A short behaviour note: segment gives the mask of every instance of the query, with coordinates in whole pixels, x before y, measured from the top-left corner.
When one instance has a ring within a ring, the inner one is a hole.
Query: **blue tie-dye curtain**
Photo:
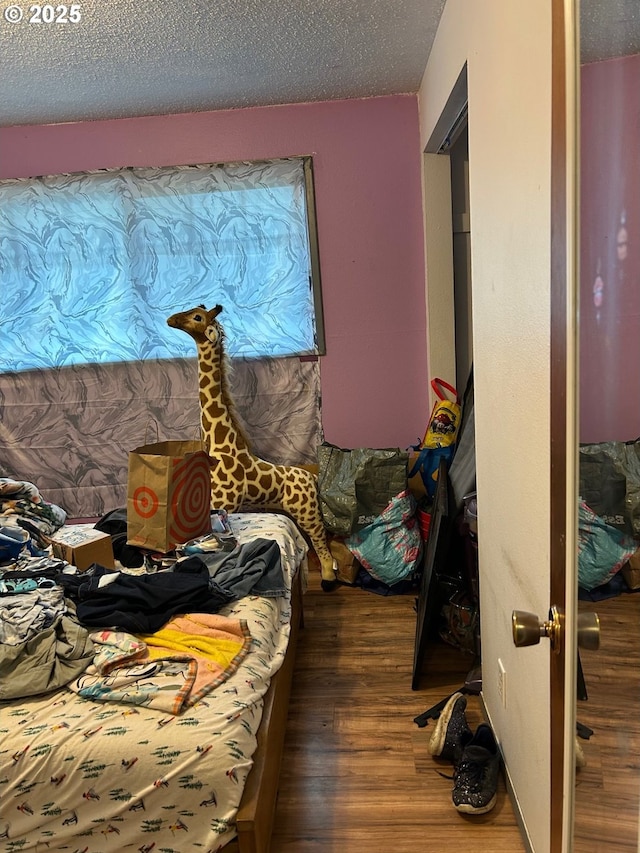
[[[71,517],[95,517],[125,504],[128,452],[146,441],[195,438],[200,433],[195,343],[166,325],[168,315],[197,305],[221,303],[229,352],[235,354],[231,390],[255,453],[273,461],[292,464],[315,463],[317,445],[322,440],[319,361],[285,355],[316,352],[315,322],[310,282],[303,167],[301,160],[227,166],[138,169],[0,182],[0,475],[35,483],[46,499],[63,507]]]
[[[169,314],[201,304],[222,303],[230,355],[247,357],[317,353],[303,159],[255,163],[109,171],[0,182],[0,276],[2,283],[2,334],[0,338],[0,370],[23,370],[80,364],[191,356],[192,342],[165,325]]]

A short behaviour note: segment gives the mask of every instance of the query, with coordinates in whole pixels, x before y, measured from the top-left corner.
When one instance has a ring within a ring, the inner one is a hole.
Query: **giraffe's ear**
[[[217,343],[219,336],[218,330],[215,324],[216,323],[212,323],[207,326],[204,333],[206,338],[213,344]]]

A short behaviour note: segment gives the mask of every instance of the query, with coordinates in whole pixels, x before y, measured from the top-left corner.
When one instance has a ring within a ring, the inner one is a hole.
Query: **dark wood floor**
[[[580,652],[589,699],[578,702],[577,720],[593,729],[592,737],[582,743],[587,765],[576,774],[576,811],[574,853],[624,853],[638,850],[638,819],[640,807],[640,593],[632,593],[595,603],[580,602],[580,610],[596,611],[600,617],[601,633],[600,650]]]
[[[502,778],[496,808],[488,815],[472,817],[457,814],[451,802],[450,765],[428,755],[427,745],[434,723],[420,729],[412,719],[463,684],[472,660],[444,644],[430,649],[420,690],[411,691],[415,622],[414,595],[385,597],[344,586],[329,594],[320,591],[318,573],[312,571],[305,601],[305,626],[299,643],[271,853],[461,853],[519,853],[524,849]],[[472,727],[481,721],[479,699],[470,696],[467,716]]]

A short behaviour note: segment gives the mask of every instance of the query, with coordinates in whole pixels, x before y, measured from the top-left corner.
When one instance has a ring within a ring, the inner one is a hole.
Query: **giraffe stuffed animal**
[[[252,454],[248,440],[237,417],[229,388],[223,328],[217,319],[223,306],[217,305],[208,311],[203,305],[170,316],[167,321],[169,326],[184,331],[194,339],[197,347],[200,409],[202,434],[208,453],[213,458],[211,500],[213,508],[223,508],[230,512],[243,508],[256,507],[281,510],[290,515],[310,541],[321,564],[321,583],[324,590],[332,590],[336,584],[336,564],[330,551],[320,510],[315,476],[305,469],[269,463]]]

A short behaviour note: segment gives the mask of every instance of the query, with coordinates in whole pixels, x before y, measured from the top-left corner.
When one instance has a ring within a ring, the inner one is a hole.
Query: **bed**
[[[279,598],[250,595],[222,607],[219,615],[244,625],[251,637],[250,647],[235,670],[232,666],[218,685],[192,706],[174,714],[137,704],[83,698],[68,685],[48,694],[0,702],[0,837],[4,851],[63,851],[71,853],[105,853],[125,851],[144,853],[210,853],[224,849],[226,853],[267,853],[271,834],[297,637],[302,618],[302,594],[306,581],[307,545],[290,518],[272,513],[237,513],[229,518],[239,545],[261,538],[277,541],[288,589]]]

